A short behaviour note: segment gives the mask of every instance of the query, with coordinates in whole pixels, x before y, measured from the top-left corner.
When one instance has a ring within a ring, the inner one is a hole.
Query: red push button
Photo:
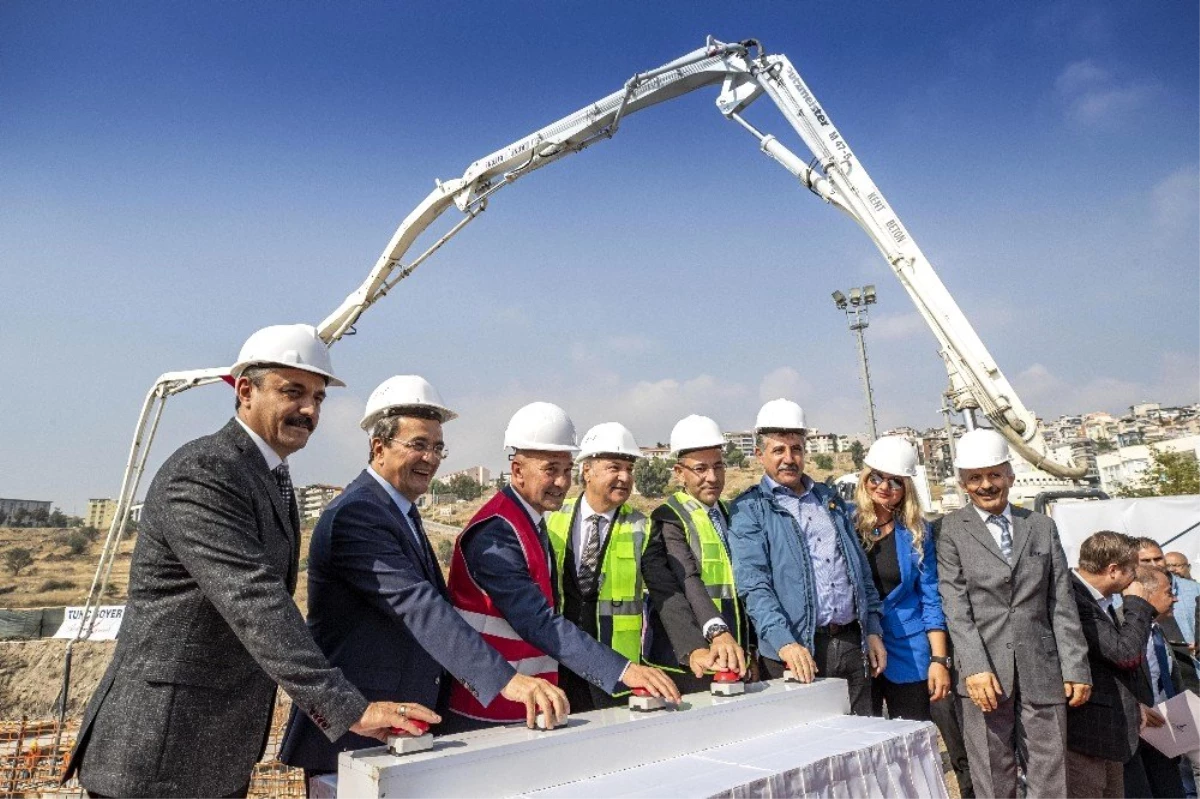
[[[419,730],[418,735],[422,735],[429,731],[429,724],[425,722],[415,719],[410,719],[410,723]],[[391,730],[392,734],[397,735],[412,735],[412,733],[397,727],[392,727]]]
[[[713,677],[713,681],[717,683],[731,683],[741,681],[736,671],[719,671]]]

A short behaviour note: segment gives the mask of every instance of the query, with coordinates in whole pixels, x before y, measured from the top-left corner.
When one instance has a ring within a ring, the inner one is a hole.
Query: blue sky
[[[1200,396],[1198,14],[1195,2],[943,3],[37,3],[0,3],[0,359],[14,384],[0,403],[0,496],[48,499],[77,514],[91,496],[115,496],[141,398],[162,371],[230,364],[246,335],[266,323],[321,321],[363,279],[402,218],[441,180],[459,176],[471,162],[619,88],[628,78],[701,46],[707,33],[729,41],[752,37],[791,59],[922,248],[1026,404],[1047,419],[1068,411],[1119,410],[1136,401],[1195,402]],[[867,336],[881,426],[936,424],[946,378],[932,337],[869,240],[851,222],[804,191],[714,108],[715,90],[704,90],[627,118],[616,138],[533,174],[495,196],[487,212],[365,316],[332,355],[349,388],[332,393],[313,444],[292,459],[297,481],[347,483],[364,464],[365,444],[356,423],[370,389],[394,373],[424,374],[462,415],[445,430],[452,453],[444,469],[501,465],[501,430],[515,408],[537,398],[562,403],[580,426],[622,420],[644,444],[665,439],[674,421],[690,412],[710,414],[728,429],[748,427],[760,402],[783,394],[801,401],[815,427],[849,433],[866,429],[853,340],[829,292],[875,282],[880,295]],[[151,460],[152,469],[181,442],[216,429],[230,414],[231,392],[218,385],[171,399]],[[764,98],[747,116],[804,152]]]

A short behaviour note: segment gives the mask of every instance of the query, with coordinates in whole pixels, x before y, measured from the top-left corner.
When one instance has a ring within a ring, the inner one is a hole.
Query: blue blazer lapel
[[[392,533],[414,563],[418,564],[430,579],[436,583],[430,571],[431,566],[427,562],[423,549],[419,547],[416,540],[417,532],[413,530],[410,520],[402,513],[392,498],[378,481],[365,470],[355,482],[361,481],[388,510],[398,525],[398,529]]]
[[[912,574],[915,566],[914,558],[919,556],[914,553],[912,535],[910,531],[902,525],[897,524],[892,534],[895,539],[895,543],[900,572],[900,583],[883,600],[884,605],[883,612],[886,613],[900,604],[903,599],[913,591],[913,585]]]

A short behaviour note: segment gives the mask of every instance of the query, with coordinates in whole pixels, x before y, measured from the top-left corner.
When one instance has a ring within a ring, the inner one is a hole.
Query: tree
[[[8,549],[4,552],[3,559],[4,566],[15,576],[19,575],[20,571],[34,563],[31,551],[24,548],[14,547]]]
[[[454,542],[447,538],[443,538],[438,541],[436,551],[438,561],[444,566],[449,567],[451,560],[454,546]]]
[[[819,469],[825,471],[831,471],[834,467],[833,461],[830,455],[826,454],[818,454],[814,456],[814,465]]]
[[[744,466],[746,462],[746,456],[732,441],[728,441],[724,449],[724,460],[730,466],[736,468],[740,468]]]
[[[66,536],[65,543],[72,555],[80,555],[84,553],[92,541],[83,532],[76,530],[70,533]]]
[[[659,497],[663,495],[669,481],[671,473],[671,466],[666,460],[657,458],[641,458],[635,464],[633,472],[635,486],[642,495],[648,497]]]
[[[1170,496],[1200,493],[1200,464],[1192,452],[1172,452],[1150,447],[1151,462],[1145,472],[1136,480],[1128,484],[1122,484],[1116,491],[1117,496],[1128,497]]]
[[[460,499],[467,500],[477,499],[482,493],[482,486],[477,482],[465,474],[454,475],[447,485],[448,492]]]
[[[439,480],[435,478],[430,482],[429,493],[436,495],[448,494],[451,493],[449,487],[446,482]]]
[[[67,527],[69,522],[68,518],[58,507],[54,507],[48,518],[49,526],[60,528]]]
[[[863,466],[863,462],[865,455],[864,447],[860,440],[855,439],[851,444],[849,450],[856,470],[861,470]]]

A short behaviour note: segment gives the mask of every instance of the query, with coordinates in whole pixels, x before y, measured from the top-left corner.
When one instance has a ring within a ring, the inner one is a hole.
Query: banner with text
[[[92,609],[89,620],[94,617],[94,624],[89,635],[85,636],[89,640],[112,640],[116,639],[123,617],[125,606],[102,606]],[[84,607],[67,607],[63,622],[53,637],[74,639],[83,628],[86,634],[87,626],[84,622]]]

